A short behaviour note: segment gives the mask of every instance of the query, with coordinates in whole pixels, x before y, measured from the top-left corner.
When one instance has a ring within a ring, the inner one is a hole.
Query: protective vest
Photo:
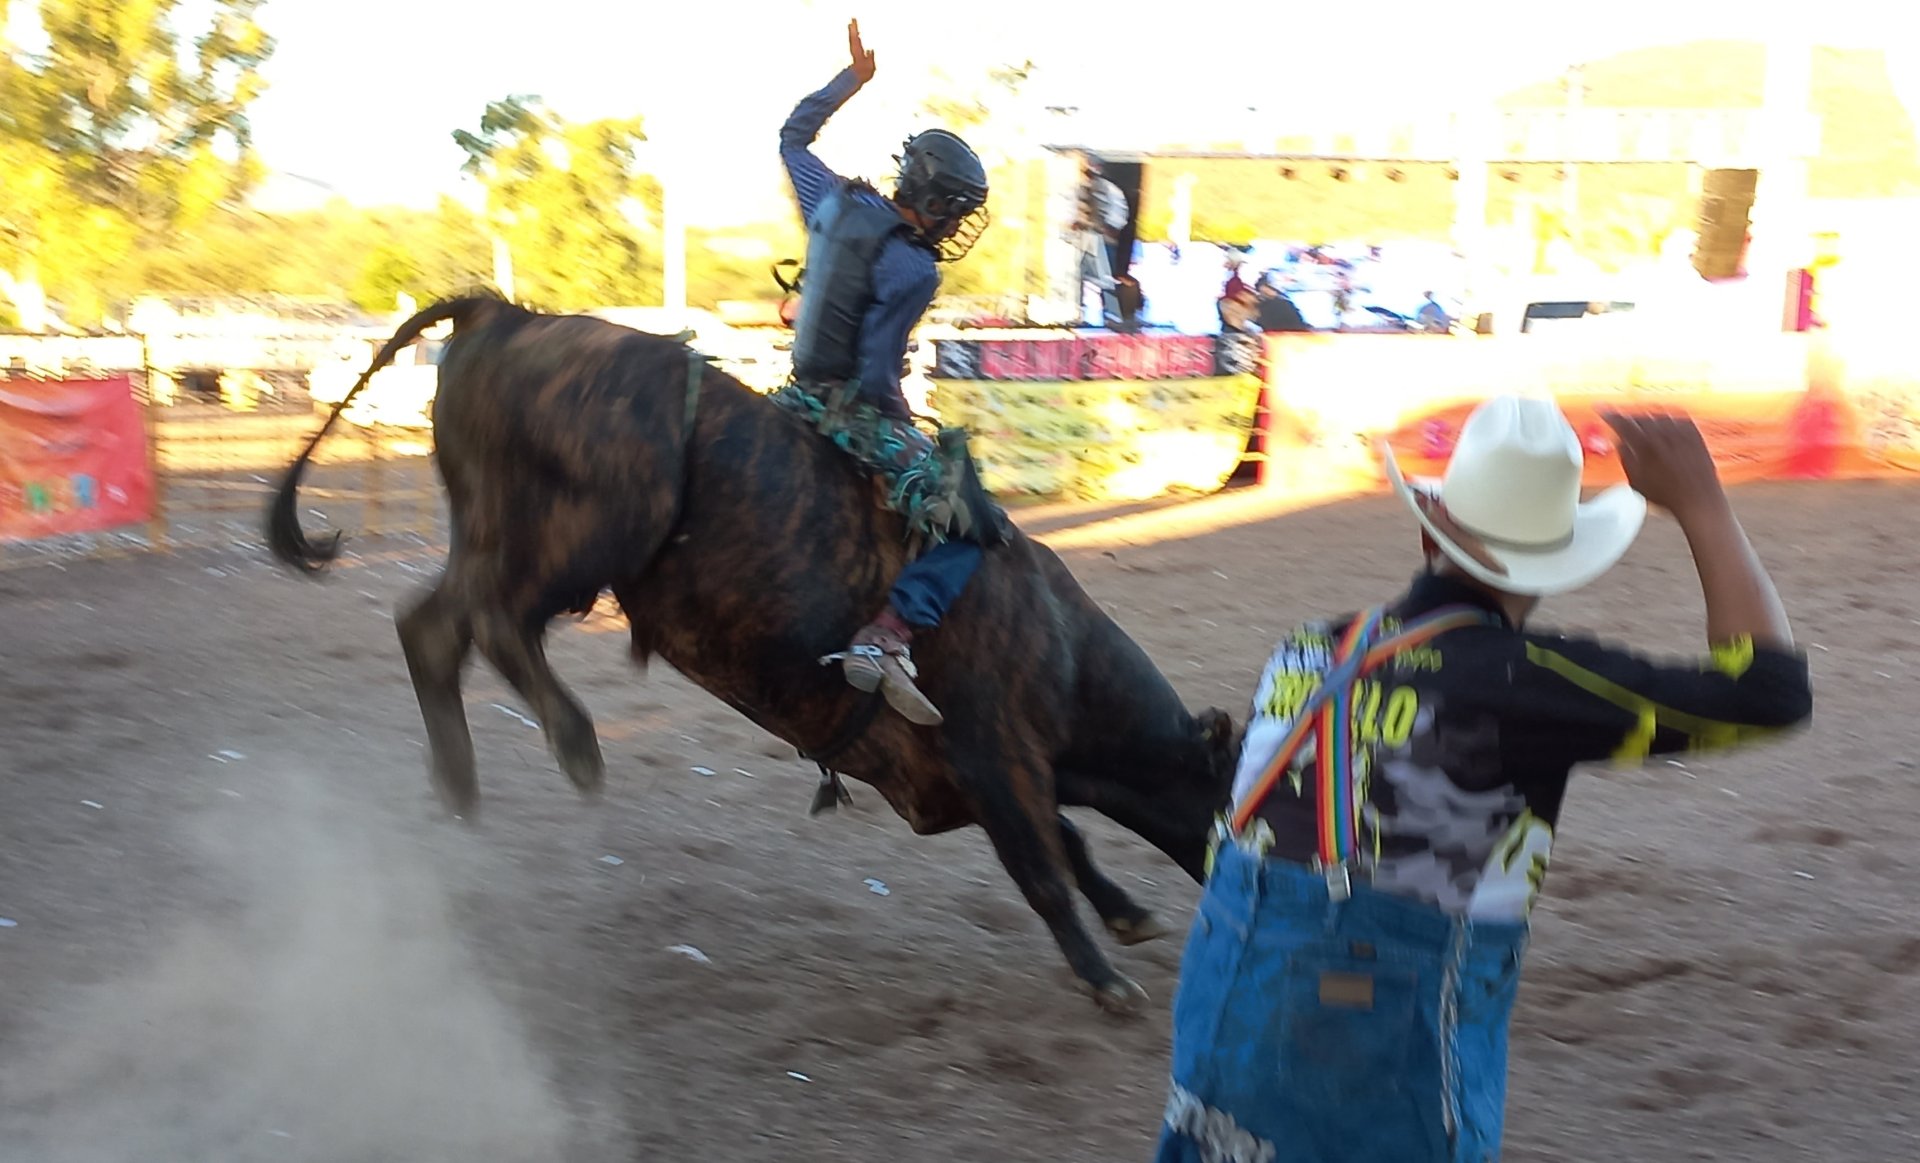
[[[892,234],[909,228],[896,209],[857,198],[843,186],[823,198],[809,224],[809,240],[803,284],[792,349],[794,377],[800,381],[856,379],[860,371],[858,345],[863,317],[873,301],[873,265],[883,244]]]

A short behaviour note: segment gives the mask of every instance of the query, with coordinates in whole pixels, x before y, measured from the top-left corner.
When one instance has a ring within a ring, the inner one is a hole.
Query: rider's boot
[[[913,723],[926,726],[940,725],[944,716],[914,684],[917,673],[909,647],[914,632],[889,607],[856,634],[842,661],[843,671],[848,682],[857,689],[870,692],[878,689],[892,708]]]

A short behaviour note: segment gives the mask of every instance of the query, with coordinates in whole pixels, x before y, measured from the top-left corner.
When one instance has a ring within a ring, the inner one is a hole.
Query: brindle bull
[[[1144,652],[1088,597],[1053,553],[1016,532],[994,551],[942,627],[922,638],[922,685],[946,712],[946,724],[930,730],[872,710],[835,668],[820,665],[880,602],[905,560],[905,529],[855,463],[797,418],[694,357],[685,344],[588,317],[535,314],[491,298],[435,304],[401,325],[353,391],[432,324],[452,320],[433,416],[438,465],[451,505],[450,555],[439,581],[396,622],[428,732],[432,783],[452,812],[472,814],[479,793],[460,685],[462,661],[475,645],[535,710],[559,766],[583,792],[601,787],[604,764],[590,716],[549,669],[542,642],[549,621],[611,589],[630,622],[635,659],[657,656],[770,732],[871,786],[921,835],[978,824],[1077,974],[1108,1010],[1132,1011],[1145,995],[1114,969],[1077,917],[1069,886],[1077,885],[1118,940],[1131,944],[1165,932],[1152,915],[1097,869],[1061,806],[1092,807],[1156,845],[1198,881],[1211,822],[1229,794],[1233,725],[1219,710],[1191,716]],[[287,473],[269,510],[269,545],[281,561],[315,573],[336,555],[339,535],[316,546],[300,530],[295,496],[310,455],[347,403],[345,399]]]

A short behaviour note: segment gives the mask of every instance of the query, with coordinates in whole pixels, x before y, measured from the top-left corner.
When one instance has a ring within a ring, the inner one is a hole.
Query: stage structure
[[[1701,242],[1693,263],[1705,279],[1728,278],[1742,269],[1754,209],[1781,270],[1806,267],[1812,249],[1806,229],[1807,161],[1819,152],[1821,120],[1810,112],[1811,47],[1786,32],[1770,40],[1764,105],[1760,108],[1714,109],[1596,107],[1582,103],[1578,69],[1571,72],[1568,105],[1560,108],[1482,109],[1443,114],[1421,121],[1218,143],[1203,147],[1168,145],[1143,148],[1096,142],[1050,145],[1045,174],[1051,239],[1045,253],[1045,302],[1035,314],[1061,318],[1079,314],[1081,245],[1076,235],[1083,159],[1096,159],[1129,199],[1131,214],[1122,240],[1129,248],[1136,238],[1145,171],[1155,164],[1185,159],[1248,160],[1283,166],[1321,165],[1334,170],[1446,165],[1454,192],[1453,245],[1475,271],[1487,270],[1489,193],[1494,175],[1513,166],[1561,166],[1570,187],[1577,166],[1687,165],[1695,168]],[[1175,217],[1184,220],[1190,213],[1191,188],[1179,190]]]

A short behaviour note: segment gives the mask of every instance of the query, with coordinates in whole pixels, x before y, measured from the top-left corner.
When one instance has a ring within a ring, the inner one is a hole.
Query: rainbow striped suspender
[[[1486,614],[1477,608],[1456,605],[1438,609],[1402,625],[1396,633],[1383,639],[1377,637],[1385,616],[1385,607],[1375,606],[1356,617],[1338,641],[1331,666],[1298,714],[1284,740],[1231,818],[1231,834],[1242,836],[1269,795],[1290,770],[1310,732],[1315,739],[1315,779],[1318,825],[1316,866],[1326,871],[1344,873],[1358,852],[1360,806],[1354,761],[1354,693],[1359,680],[1399,655],[1447,631],[1488,621]]]

